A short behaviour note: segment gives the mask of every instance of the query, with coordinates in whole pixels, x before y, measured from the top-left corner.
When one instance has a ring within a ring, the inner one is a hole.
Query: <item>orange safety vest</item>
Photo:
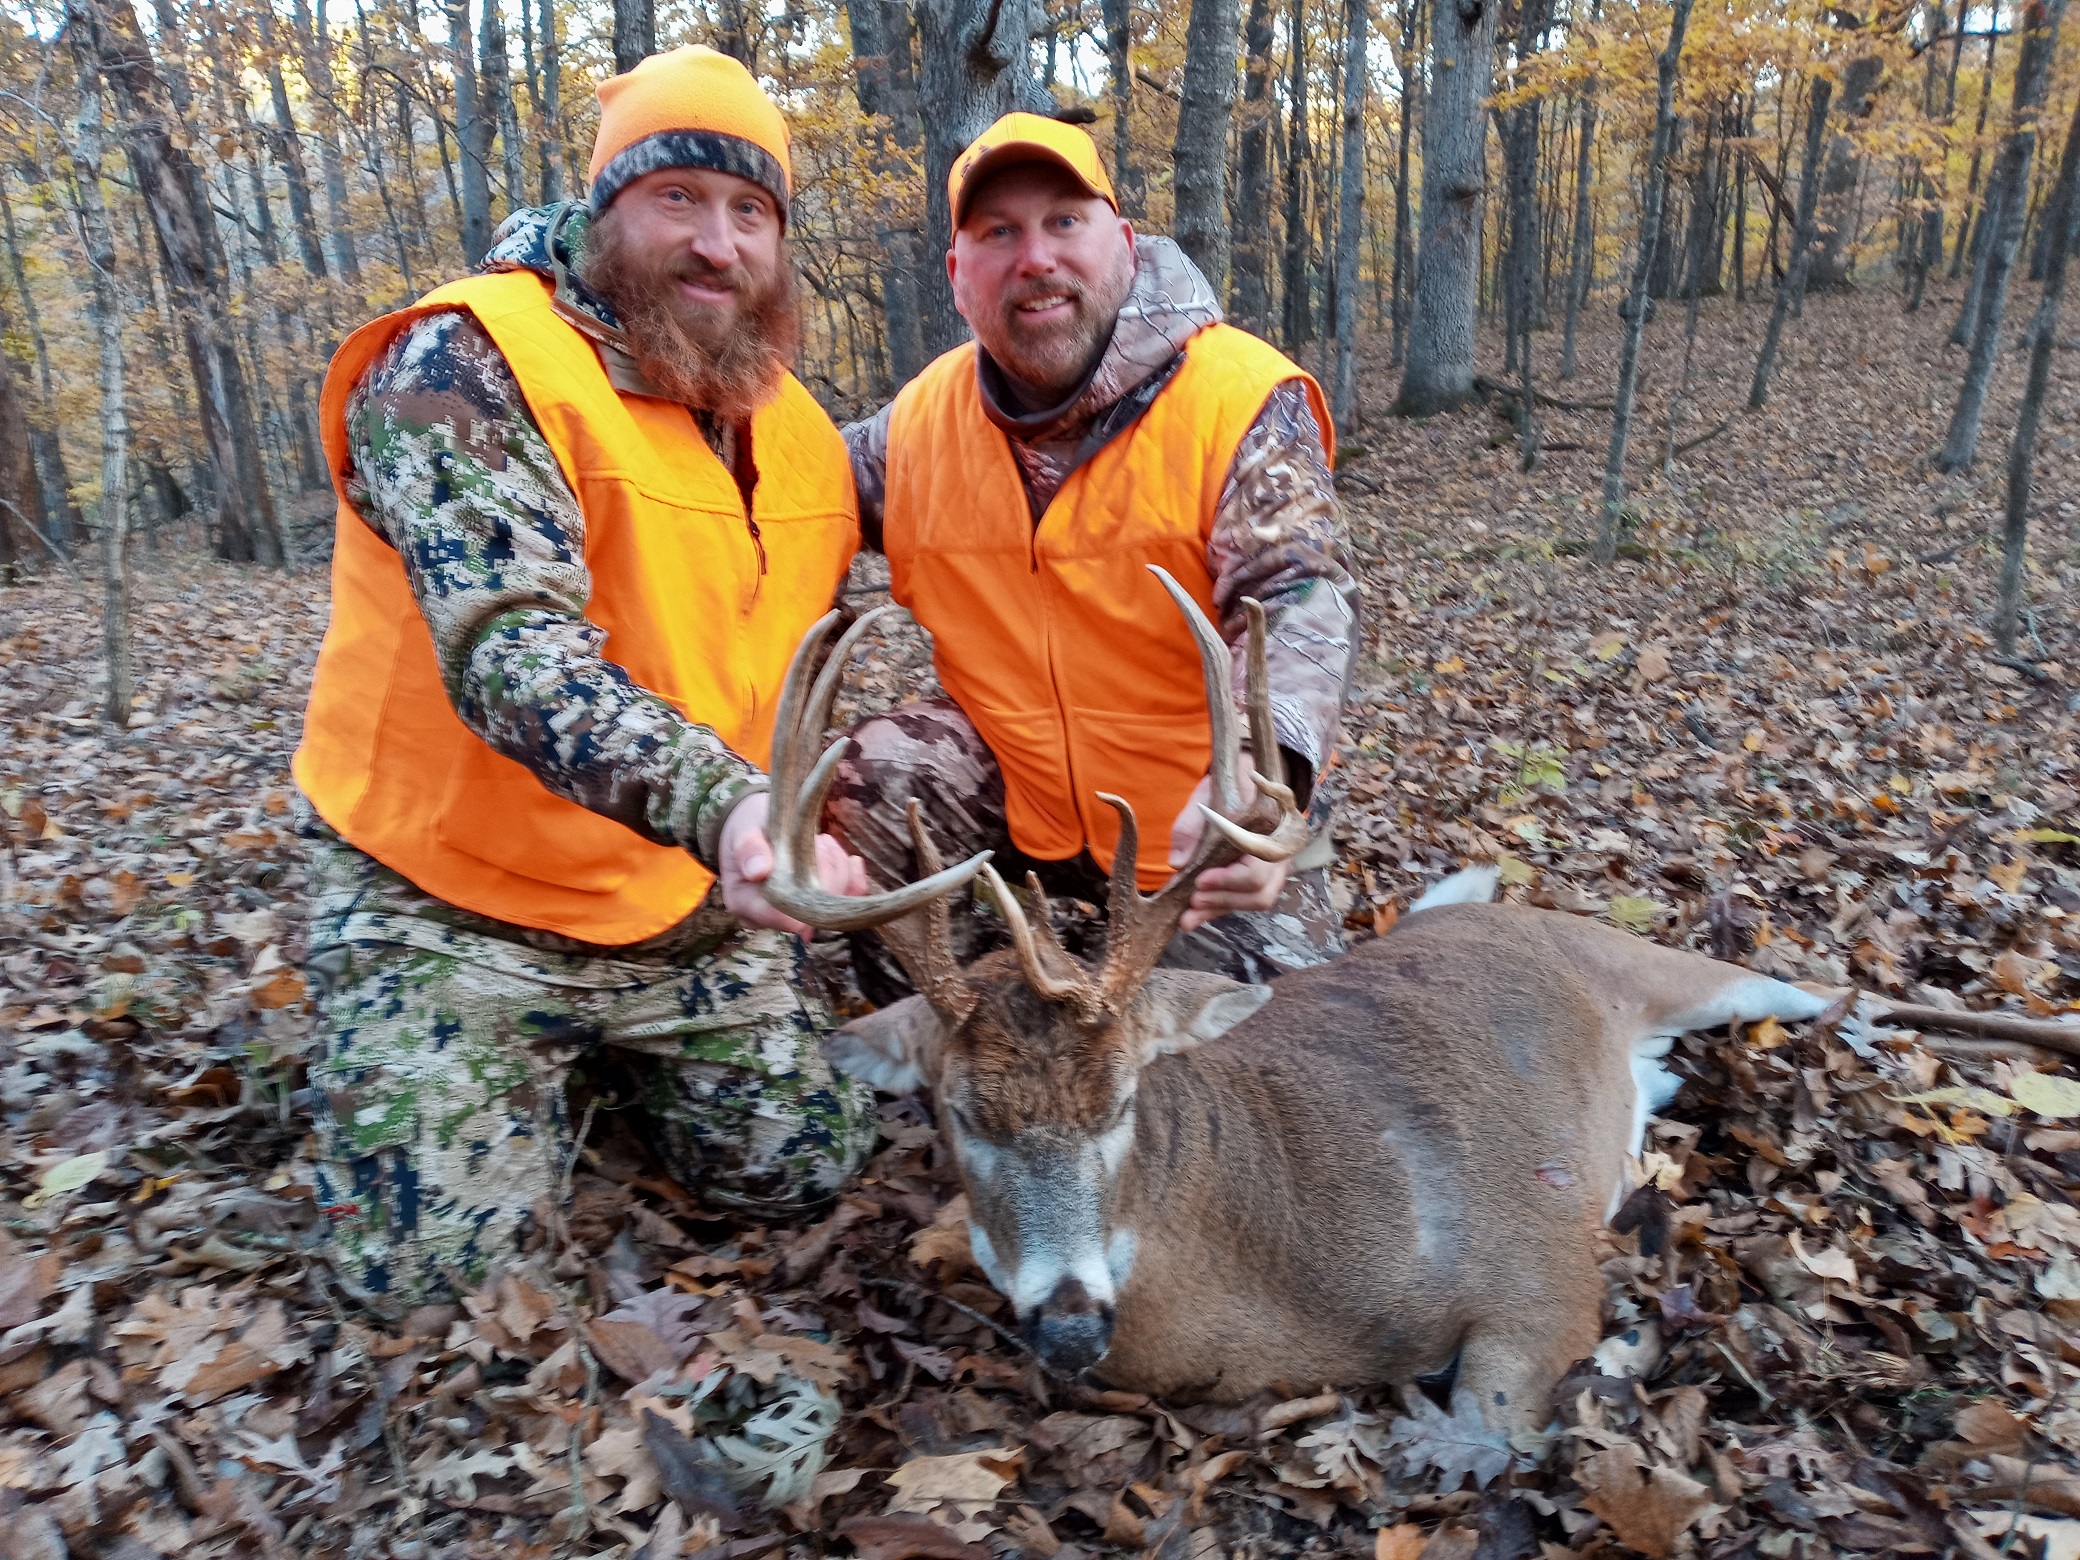
[[[639,941],[669,928],[697,907],[714,879],[685,849],[657,844],[560,796],[466,728],[451,705],[401,558],[346,502],[348,393],[403,329],[430,311],[468,309],[504,356],[584,515],[589,619],[606,631],[604,656],[751,761],[768,762],[777,692],[798,639],[830,605],[858,544],[856,501],[845,446],[828,418],[793,377],[750,425],[758,475],[749,517],[735,480],[709,448],[683,404],[615,391],[591,342],[554,312],[549,282],[518,270],[457,281],[353,333],[331,361],[320,414],[338,502],[331,621],[322,644],[294,776],[320,815],[349,841],[440,899],[485,916],[607,945]]]
[[[891,416],[883,535],[895,595],[933,635],[939,678],[990,746],[1004,775],[1011,840],[1024,853],[1041,860],[1066,860],[1086,848],[1109,871],[1118,833],[1117,817],[1095,793],[1111,791],[1132,802],[1143,834],[1138,875],[1145,890],[1165,881],[1169,829],[1208,767],[1210,734],[1200,662],[1188,627],[1146,565],[1161,564],[1213,615],[1207,544],[1236,450],[1273,388],[1289,380],[1304,382],[1326,441],[1332,425],[1316,381],[1269,345],[1239,329],[1213,324],[1188,339],[1183,363],[1142,415],[1070,476],[1035,526],[1007,436],[989,421],[980,396],[972,343],[942,355],[898,396]]]

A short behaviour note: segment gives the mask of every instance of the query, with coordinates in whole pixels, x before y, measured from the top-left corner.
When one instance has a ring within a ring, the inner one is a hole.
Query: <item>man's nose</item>
[[[731,226],[726,212],[710,208],[700,213],[687,237],[687,246],[692,254],[717,270],[725,270],[735,265],[738,258],[736,235]]]
[[[1110,1300],[1093,1296],[1080,1279],[1066,1276],[1026,1322],[1025,1330],[1029,1344],[1042,1363],[1071,1376],[1098,1364],[1109,1351],[1116,1311]]]
[[[1028,276],[1049,274],[1059,268],[1054,248],[1046,233],[1036,230],[1027,233],[1020,240],[1016,255],[1019,274]]]

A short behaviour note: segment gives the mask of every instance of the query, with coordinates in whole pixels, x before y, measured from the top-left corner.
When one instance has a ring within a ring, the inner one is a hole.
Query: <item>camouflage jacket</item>
[[[467,726],[499,753],[527,767],[548,789],[660,843],[682,846],[713,869],[723,820],[738,801],[767,783],[757,768],[602,655],[606,633],[589,618],[584,516],[505,359],[471,314],[447,311],[426,315],[401,334],[350,395],[346,416],[352,459],[346,494],[361,517],[399,553],[433,640],[448,697]],[[571,275],[585,232],[583,208],[569,205],[516,213],[500,228],[487,269],[531,268],[556,281],[559,312],[599,344],[612,381],[624,389],[645,389],[618,341],[613,313]],[[695,414],[724,464],[735,467],[734,435]]]
[[[1359,636],[1359,595],[1342,536],[1341,517],[1325,444],[1303,387],[1291,382],[1274,390],[1238,447],[1219,502],[1206,556],[1223,633],[1237,649],[1236,687],[1243,687],[1241,598],[1262,601],[1267,615],[1267,660],[1279,741],[1300,778],[1302,797],[1333,751]],[[1132,422],[1161,389],[1191,334],[1223,317],[1206,279],[1170,238],[1137,235],[1137,276],[1107,348],[1083,385],[1061,406],[1035,414],[1012,412],[1001,373],[986,353],[979,353],[978,380],[986,414],[1009,436],[1035,522],[1074,470]],[[852,457],[866,543],[879,546],[891,406],[843,429]]]

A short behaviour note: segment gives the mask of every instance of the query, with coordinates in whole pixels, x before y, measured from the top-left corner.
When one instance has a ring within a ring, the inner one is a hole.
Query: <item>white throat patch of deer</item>
[[[814,890],[812,840],[839,744],[811,769],[849,634],[809,694],[809,669],[833,619],[804,640],[778,713],[773,814],[794,844],[776,839],[772,902],[811,925],[880,928],[920,993],[849,1024],[830,1042],[833,1063],[886,1089],[929,1089],[970,1195],[974,1254],[1045,1363],[1157,1395],[1235,1400],[1268,1389],[1406,1382],[1458,1362],[1453,1398],[1499,1433],[1545,1425],[1554,1381],[1597,1343],[1602,1290],[1593,1234],[1623,1194],[1625,1160],[1675,1081],[1659,1063],[1678,1034],[1740,1020],[1812,1018],[1826,1002],[1793,986],[1568,915],[1492,903],[1493,869],[1462,873],[1426,895],[1392,932],[1336,962],[1282,976],[1275,989],[1157,965],[1201,872],[1248,855],[1288,858],[1305,842],[1305,824],[1279,771],[1256,602],[1246,603],[1250,792],[1226,646],[1182,588],[1156,569],[1200,646],[1213,738],[1210,824],[1194,857],[1152,897],[1135,890],[1136,820],[1123,802],[1104,958],[1092,968],[1056,943],[1037,881],[1031,914],[981,856],[944,870],[914,805],[910,821],[925,879],[889,894],[845,900]],[[961,969],[951,959],[945,894],[980,876],[1009,923],[1014,946]]]

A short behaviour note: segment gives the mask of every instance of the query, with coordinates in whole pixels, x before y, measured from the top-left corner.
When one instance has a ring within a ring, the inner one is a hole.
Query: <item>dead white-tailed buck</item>
[[[1495,1432],[1544,1425],[1554,1380],[1597,1343],[1602,1292],[1592,1236],[1614,1209],[1648,1114],[1675,1092],[1660,1061],[1678,1034],[1741,1020],[1812,1018],[1826,1001],[1790,985],[1564,914],[1491,903],[1493,869],[1461,873],[1424,897],[1387,937],[1268,986],[1155,967],[1202,871],[1248,854],[1280,860],[1304,843],[1305,826],[1280,775],[1264,677],[1262,611],[1249,602],[1248,708],[1254,790],[1247,789],[1226,647],[1187,595],[1164,574],[1200,645],[1213,729],[1211,824],[1194,858],[1151,898],[1135,889],[1136,821],[1126,802],[1110,886],[1108,948],[1096,969],[1067,954],[1053,936],[1037,881],[1031,917],[981,855],[944,871],[913,805],[911,824],[927,879],[892,893],[844,899],[815,886],[813,838],[841,742],[809,769],[856,625],[809,689],[810,669],[833,618],[808,635],[787,681],[776,737],[772,901],[804,922],[837,930],[879,925],[921,993],[846,1026],[830,1046],[836,1065],[891,1091],[929,1087],[971,1198],[974,1253],[1043,1361],[1153,1394],[1237,1399],[1280,1383],[1293,1390],[1409,1380],[1457,1360],[1455,1412],[1472,1403]],[[1009,925],[1015,945],[961,969],[951,959],[945,894],[980,873]]]

